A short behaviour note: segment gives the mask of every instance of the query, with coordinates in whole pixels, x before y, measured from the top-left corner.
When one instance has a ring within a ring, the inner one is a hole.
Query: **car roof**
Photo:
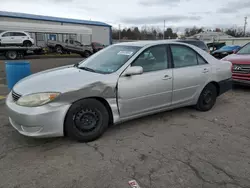
[[[25,31],[19,30],[7,30],[2,32],[24,32],[25,34]]]
[[[222,46],[225,47],[239,47],[239,45],[224,45],[226,46]]]
[[[15,30],[6,30],[8,31],[4,31],[0,33],[14,32],[26,33],[27,34],[29,32]]]
[[[194,42],[203,42],[203,41],[196,39],[178,39],[176,40],[181,41]]]
[[[171,44],[175,43],[179,44],[177,43],[183,44],[183,43],[180,41],[179,43],[179,40],[173,39],[174,40],[168,39],[170,40],[146,40],[142,41],[130,42],[123,42],[115,44],[114,45],[130,46],[144,47],[145,46],[150,45],[165,44]],[[187,45],[189,46],[189,44],[185,43],[184,44]]]

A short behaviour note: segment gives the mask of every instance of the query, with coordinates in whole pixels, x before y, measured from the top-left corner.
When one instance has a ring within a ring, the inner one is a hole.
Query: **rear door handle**
[[[210,69],[204,68],[202,72],[202,73],[206,73],[210,71],[208,70]]]
[[[169,80],[173,78],[168,75],[164,75],[163,80]]]

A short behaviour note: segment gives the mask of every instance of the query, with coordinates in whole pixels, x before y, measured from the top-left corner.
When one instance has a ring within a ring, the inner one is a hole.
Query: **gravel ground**
[[[208,188],[212,187],[225,188],[245,188],[250,187],[250,115],[249,89],[238,88],[233,91],[229,92],[218,98],[216,106],[210,112],[199,112],[191,108],[183,108],[139,119],[111,127],[99,140],[89,143],[77,143],[66,138],[44,139],[33,139],[22,136],[13,129],[8,122],[7,116],[4,105],[0,105],[0,145],[0,187],[31,188],[35,187],[88,188],[92,187],[99,188],[115,188],[128,187],[128,181],[132,179],[136,180],[142,188],[167,187],[175,188],[198,187]]]
[[[233,90],[219,97],[214,108],[208,112],[199,112],[191,108],[183,108],[138,119],[111,127],[99,140],[89,143],[78,143],[65,138],[43,139],[34,139],[22,136],[10,126],[4,105],[0,103],[0,187],[5,188],[58,188],[127,188],[129,180],[135,179],[142,188],[195,188],[199,187],[208,188],[245,188],[250,187],[250,102],[250,89],[242,87],[238,87]],[[51,60],[32,60],[32,71],[34,72],[55,66],[76,63],[78,59],[53,59]]]

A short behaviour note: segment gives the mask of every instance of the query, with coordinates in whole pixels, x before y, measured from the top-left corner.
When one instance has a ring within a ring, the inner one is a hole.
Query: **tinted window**
[[[173,58],[174,67],[177,68],[185,67],[189,66],[193,66],[198,65],[197,57],[197,53],[193,51],[193,50],[188,47],[180,45],[171,45],[171,49]]]
[[[81,46],[82,45],[79,41],[75,41],[75,44]]]
[[[96,72],[107,74],[112,73],[116,71],[128,61],[140,48],[141,47],[133,46],[114,45],[104,49],[99,52],[98,53],[91,56],[87,59],[81,64],[80,63],[79,67],[83,67],[94,70]]]
[[[140,54],[138,58],[133,62],[132,66],[139,66],[143,67],[143,72],[147,72],[154,71],[162,70],[168,68],[168,61],[166,49],[165,45],[159,45],[161,46],[157,46],[151,47]]]
[[[8,32],[4,34],[3,33],[2,37],[9,37],[10,36],[10,32]]]
[[[15,32],[14,31],[13,36],[26,36],[26,34],[19,32]]]

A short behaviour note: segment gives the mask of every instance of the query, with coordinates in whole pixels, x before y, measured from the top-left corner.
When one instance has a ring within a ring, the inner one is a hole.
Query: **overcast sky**
[[[88,0],[1,0],[0,10],[5,11],[19,12],[43,15],[55,16],[59,17],[72,18],[101,21],[110,24],[114,27],[118,27],[120,23],[122,28],[124,27],[150,25],[158,26],[163,29],[163,20],[166,20],[166,26],[176,27],[182,29],[186,27],[199,26],[209,27],[213,28],[217,27],[226,28],[234,26],[243,27],[244,23],[244,17],[248,15],[250,21],[250,0],[92,0],[94,1]],[[250,25],[246,28],[250,30]]]

